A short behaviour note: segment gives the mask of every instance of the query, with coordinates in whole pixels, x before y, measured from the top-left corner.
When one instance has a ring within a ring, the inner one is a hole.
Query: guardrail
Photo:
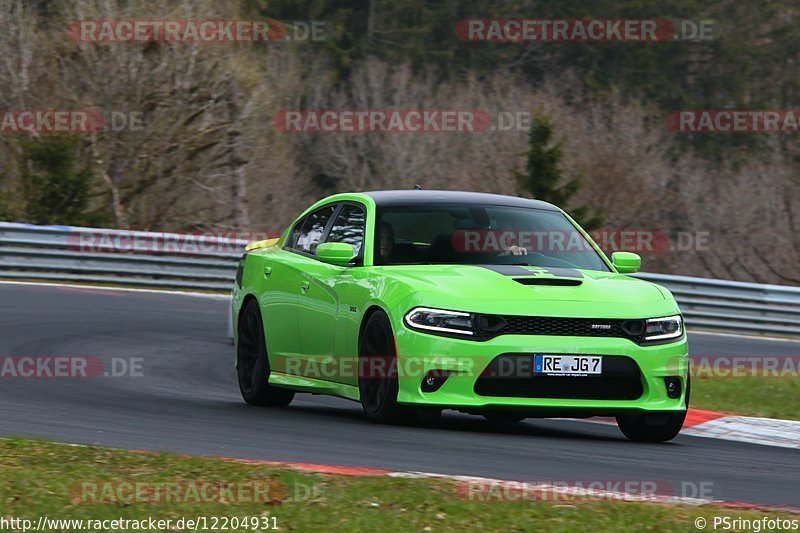
[[[223,292],[230,290],[238,260],[248,241],[200,235],[125,231],[59,226],[40,226],[0,222],[0,278],[75,282],[171,289],[183,289]],[[637,277],[664,285],[674,294],[691,329],[768,336],[800,338],[800,288],[647,273],[639,273]]]
[[[11,223],[0,223],[0,277],[7,279],[25,279],[95,283],[167,289],[186,289],[212,291],[230,291],[239,257],[248,241],[206,235],[142,232],[59,226],[40,226]]]
[[[719,280],[702,278],[644,273],[638,273],[636,277],[655,282],[667,287],[675,297],[684,315],[688,327],[699,330],[766,336],[800,338],[800,287],[793,287]]]

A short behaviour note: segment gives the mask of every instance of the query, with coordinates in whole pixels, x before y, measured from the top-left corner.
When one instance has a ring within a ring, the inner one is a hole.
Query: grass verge
[[[72,446],[21,439],[0,439],[0,518],[23,517],[37,524],[39,517],[92,520],[135,519],[173,519],[207,517],[206,527],[211,527],[213,518],[229,517],[229,523],[217,522],[217,530],[254,530],[252,526],[233,528],[232,516],[243,520],[258,517],[260,531],[275,523],[282,531],[412,531],[536,531],[638,531],[644,529],[664,531],[695,531],[695,520],[702,516],[710,526],[714,517],[798,519],[797,515],[661,504],[590,500],[546,502],[469,499],[452,481],[441,479],[405,479],[385,477],[353,477],[307,474],[273,466],[162,454],[146,454],[101,448]],[[270,484],[269,498],[254,497],[252,492],[234,490],[225,497],[186,489],[190,486],[215,486],[220,483],[247,487],[254,482]],[[166,483],[183,487],[171,500],[154,488]],[[186,530],[172,525],[172,531]],[[128,490],[135,482],[137,489]]]
[[[721,377],[693,378],[690,403],[694,408],[748,416],[800,420],[800,377],[789,377],[749,376],[747,377]]]

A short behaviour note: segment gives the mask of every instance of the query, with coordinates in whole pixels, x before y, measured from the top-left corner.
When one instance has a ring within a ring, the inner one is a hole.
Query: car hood
[[[407,284],[413,292],[408,305],[424,305],[475,312],[532,315],[636,318],[678,312],[677,306],[669,291],[655,284],[618,273],[561,268],[485,265],[399,265],[380,268],[387,278],[397,283]]]

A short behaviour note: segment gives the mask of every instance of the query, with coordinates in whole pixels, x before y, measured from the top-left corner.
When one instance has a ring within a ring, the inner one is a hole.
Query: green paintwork
[[[612,262],[619,273],[634,273],[640,270],[641,266],[641,257],[637,254],[630,252],[617,251],[612,253]]]
[[[352,245],[345,243],[334,242],[330,243],[321,243],[316,249],[315,253],[317,260],[334,265],[345,265],[353,261],[356,255]]]
[[[625,338],[504,335],[482,342],[443,337],[410,330],[402,321],[407,312],[417,306],[484,313],[565,317],[641,319],[681,314],[677,304],[667,288],[620,273],[621,268],[632,268],[631,257],[612,263],[586,233],[567,215],[568,220],[588,239],[612,271],[606,272],[583,270],[584,280],[580,286],[522,286],[509,277],[485,268],[467,265],[415,265],[373,266],[375,203],[368,195],[355,193],[330,196],[310,206],[297,220],[325,204],[344,201],[361,203],[366,209],[366,221],[363,266],[341,266],[281,249],[294,221],[277,242],[253,249],[246,254],[241,287],[235,285],[232,297],[232,318],[234,325],[245,298],[256,298],[261,308],[272,373],[269,378],[270,384],[306,391],[358,399],[356,366],[360,328],[370,310],[381,308],[389,317],[395,337],[400,366],[398,402],[466,409],[493,407],[601,409],[685,410],[684,397],[668,399],[663,382],[663,377],[681,375],[685,386],[688,344],[685,337],[673,343],[642,347]],[[642,370],[645,393],[636,401],[480,397],[473,392],[474,380],[495,356],[508,352],[623,355],[633,358]],[[431,394],[420,391],[421,376],[433,368],[454,372],[441,389]]]

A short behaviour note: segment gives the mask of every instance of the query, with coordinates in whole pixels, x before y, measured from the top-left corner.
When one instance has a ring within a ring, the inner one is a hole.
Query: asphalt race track
[[[226,337],[227,300],[178,295],[0,283],[0,356],[95,356],[105,360],[141,358],[142,375],[131,377],[100,377],[89,379],[0,379],[0,435],[37,436],[64,442],[97,444],[124,448],[258,459],[279,460],[483,476],[516,480],[664,480],[697,483],[713,482],[712,498],[761,504],[800,505],[800,451],[686,436],[665,444],[650,445],[628,442],[615,426],[563,420],[529,420],[512,428],[493,428],[480,418],[446,412],[439,427],[378,426],[366,422],[357,403],[331,398],[299,394],[288,409],[250,408],[241,400],[235,378],[231,345]],[[697,334],[689,336],[693,355],[799,355],[800,343]]]

